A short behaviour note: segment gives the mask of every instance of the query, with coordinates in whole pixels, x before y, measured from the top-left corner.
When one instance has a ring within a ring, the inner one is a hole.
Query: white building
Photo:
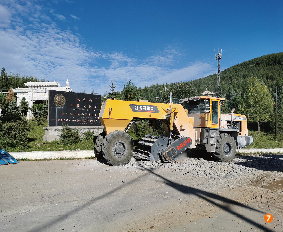
[[[63,91],[68,92],[73,92],[70,88],[69,82],[67,78],[66,87],[60,87],[60,85],[57,81],[51,82],[28,82],[24,84],[28,87],[26,88],[19,88],[13,89],[14,93],[17,93],[17,105],[20,106],[21,100],[22,100],[24,96],[26,100],[28,103],[30,109],[32,107],[34,102],[37,101],[47,101],[49,98],[49,90]],[[31,110],[29,110],[27,114],[27,118],[31,118],[32,114]]]

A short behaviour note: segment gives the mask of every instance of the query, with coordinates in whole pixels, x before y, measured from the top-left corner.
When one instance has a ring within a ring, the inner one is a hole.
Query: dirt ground
[[[209,176],[198,177],[184,174],[192,170],[185,170],[177,171],[173,168],[148,168],[138,164],[133,166],[113,167],[93,159],[82,159],[80,160],[23,161],[17,164],[0,166],[1,183],[0,208],[0,231],[27,231],[31,232],[46,231],[169,231],[182,231],[283,231],[283,176],[281,170],[264,171],[257,173],[251,172],[252,178],[244,177],[240,186],[231,181],[224,184],[214,184]],[[273,221],[269,223],[264,222],[264,216],[267,212],[273,215]],[[275,171],[278,175],[276,179],[272,175]]]

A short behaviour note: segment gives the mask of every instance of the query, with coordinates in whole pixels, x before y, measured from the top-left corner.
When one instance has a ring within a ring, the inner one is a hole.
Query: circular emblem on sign
[[[61,107],[65,104],[66,100],[64,96],[61,94],[57,94],[56,96],[55,94],[54,101],[55,105],[59,107]]]

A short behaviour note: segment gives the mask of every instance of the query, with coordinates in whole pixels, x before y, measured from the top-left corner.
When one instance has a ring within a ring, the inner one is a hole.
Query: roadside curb
[[[82,158],[95,157],[95,155],[94,150],[76,150],[68,151],[70,150],[66,150],[64,151],[42,151],[22,152],[9,152],[9,154],[13,156],[16,159],[27,159],[31,160],[42,159],[47,159],[74,158]]]
[[[95,157],[95,155],[94,150],[76,150],[68,151],[70,150],[66,150],[64,151],[42,151],[22,152],[8,152],[16,159],[27,159],[31,160],[44,159],[49,159],[80,158],[84,158]],[[283,153],[283,148],[275,148],[273,149],[237,149],[237,153],[242,153],[246,154],[247,153],[251,154],[256,153],[260,154],[261,153],[271,153],[275,154],[279,153]]]

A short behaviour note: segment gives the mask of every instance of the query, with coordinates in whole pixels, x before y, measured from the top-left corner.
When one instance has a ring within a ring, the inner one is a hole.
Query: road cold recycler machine
[[[133,101],[113,100],[109,99],[103,103],[99,116],[100,120],[104,127],[104,135],[100,135],[96,138],[95,145],[97,152],[101,154],[110,165],[123,165],[128,163],[133,156],[141,159],[153,161],[161,160],[164,161],[171,161],[178,157],[180,154],[188,149],[201,149],[211,154],[221,161],[231,161],[235,156],[236,152],[236,148],[242,148],[252,143],[253,139],[248,133],[246,116],[232,113],[228,114],[221,114],[221,103],[226,99],[222,98],[209,96],[199,96],[179,100],[179,104],[167,103],[153,103],[145,101]],[[126,133],[127,129],[135,119],[146,119],[157,120],[163,124],[168,136],[146,136],[139,141],[134,151],[130,135]]]

